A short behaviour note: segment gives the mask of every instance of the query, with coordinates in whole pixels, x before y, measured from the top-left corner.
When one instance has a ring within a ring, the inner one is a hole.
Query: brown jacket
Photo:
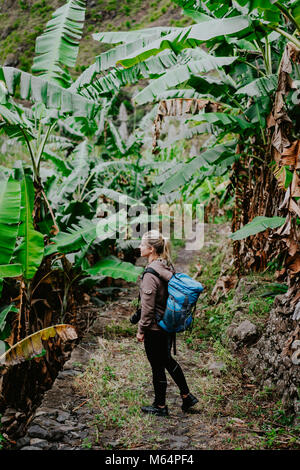
[[[141,307],[141,318],[138,325],[138,333],[142,334],[147,330],[161,331],[161,328],[157,324],[155,313],[157,313],[162,316],[165,310],[168,294],[168,284],[151,273],[145,273],[140,285]],[[150,267],[157,271],[164,280],[168,281],[172,276],[175,271],[167,265],[166,261],[162,259],[157,259],[148,264],[146,267]]]

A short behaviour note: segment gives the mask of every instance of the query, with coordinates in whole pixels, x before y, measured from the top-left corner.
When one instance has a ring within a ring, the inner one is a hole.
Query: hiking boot
[[[186,411],[197,403],[198,403],[199,400],[193,395],[190,392],[187,397],[183,398],[182,396],[182,411]]]
[[[142,412],[159,416],[168,416],[168,408],[166,405],[164,408],[160,408],[160,407],[153,405],[149,405],[151,406],[147,406],[141,407]]]

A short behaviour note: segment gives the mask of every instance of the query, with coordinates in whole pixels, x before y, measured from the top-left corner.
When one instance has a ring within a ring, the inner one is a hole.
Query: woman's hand
[[[144,334],[137,333],[136,337],[139,342],[143,342],[144,340]]]

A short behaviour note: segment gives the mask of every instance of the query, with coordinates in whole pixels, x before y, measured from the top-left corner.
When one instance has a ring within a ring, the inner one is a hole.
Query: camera
[[[141,308],[138,308],[135,313],[131,316],[130,321],[133,324],[137,324],[141,317]]]

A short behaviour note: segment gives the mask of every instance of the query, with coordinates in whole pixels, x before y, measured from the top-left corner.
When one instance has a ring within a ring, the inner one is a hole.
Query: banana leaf
[[[4,354],[0,356],[0,365],[2,366],[9,367],[31,359],[42,354],[43,350],[43,345],[42,341],[46,341],[50,338],[54,338],[57,335],[64,341],[77,339],[76,329],[72,326],[67,324],[59,324],[46,328],[34,333],[15,344],[7,351]]]
[[[71,157],[68,162],[71,167],[73,168],[69,175],[63,179],[63,181],[55,195],[51,198],[54,203],[59,203],[69,194],[75,191],[76,188],[81,184],[85,182],[89,175],[89,165],[88,163],[91,151],[91,147],[85,140],[79,144],[73,152]]]
[[[226,127],[226,133],[229,133],[229,127],[231,132],[235,129],[238,130],[238,129],[242,130],[253,127],[253,125],[245,120],[242,116],[236,116],[228,114],[215,112],[217,113],[204,113],[192,116],[187,119],[187,121],[196,121],[197,123],[206,122],[222,127]]]
[[[106,197],[111,199],[119,203],[119,204],[134,205],[139,205],[140,201],[127,195],[127,194],[123,193],[107,188],[96,188],[98,189],[94,192],[97,197],[101,195],[105,195]]]
[[[266,77],[262,77],[254,80],[248,84],[240,88],[236,92],[236,94],[245,94],[249,96],[266,96],[273,92],[277,88],[278,82],[278,74],[274,74]]]
[[[2,332],[5,326],[6,322],[6,318],[8,314],[12,311],[16,313],[18,313],[18,309],[16,308],[14,304],[12,304],[4,308],[0,311],[0,332]]]
[[[22,265],[18,263],[14,263],[16,264],[4,264],[0,265],[0,276],[1,278],[10,277],[18,277],[22,275],[23,274]]]
[[[173,191],[177,189],[181,186],[189,182],[197,170],[201,169],[204,167],[208,168],[214,165],[221,165],[223,161],[232,156],[234,143],[233,141],[226,144],[218,145],[205,151],[198,156],[191,159],[189,161],[182,164],[177,172],[169,178],[167,177],[165,181],[159,189],[159,192],[165,194]],[[224,171],[224,165],[222,165],[221,172],[222,174]],[[232,161],[227,161],[228,165],[231,165]]]
[[[164,51],[154,57],[151,57],[143,62],[136,64],[131,67],[124,69],[119,67],[112,70],[104,76],[98,76],[96,80],[94,80],[97,74],[99,74],[99,68],[97,62],[86,71],[86,75],[83,74],[74,85],[74,90],[82,89],[83,85],[92,98],[94,89],[100,95],[107,93],[117,92],[122,86],[135,83],[142,78],[154,78],[160,75],[173,66],[178,62],[178,58],[173,51]]]
[[[105,32],[95,33],[92,36],[94,40],[104,43],[115,44],[122,42],[123,43],[131,43],[136,41],[140,39],[149,38],[158,38],[171,32],[181,28],[167,27],[154,27],[152,28],[148,28],[132,31]]]
[[[25,174],[21,182],[21,206],[22,204],[20,219],[22,223],[20,226],[18,235],[24,239],[16,249],[14,253],[14,261],[22,265],[23,274],[25,279],[32,279],[42,261],[44,253],[44,239],[43,234],[34,229],[32,216],[34,199],[34,189],[32,179]]]
[[[117,231],[122,231],[127,225],[127,212],[123,209],[117,213],[103,219],[97,219],[97,221],[83,220],[78,223],[79,224],[68,228],[68,232],[60,232],[50,240],[55,243],[47,246],[45,250],[45,257],[56,252],[68,253],[84,249],[88,243],[88,245],[92,243],[98,239],[99,242],[114,237]]]
[[[96,263],[93,267],[86,269],[86,272],[94,276],[100,274],[111,277],[115,279],[121,278],[127,281],[132,282],[136,282],[138,277],[142,272],[144,268],[135,266],[131,263],[121,261],[119,258],[112,256],[103,259]]]
[[[0,190],[0,264],[9,264],[15,248],[18,231],[19,229],[18,224],[20,220],[20,212],[21,196],[20,183],[12,179],[1,181]]]
[[[134,101],[139,105],[156,100],[159,96],[169,88],[173,88],[180,84],[185,82],[193,76],[198,76],[226,65],[232,64],[236,59],[236,57],[219,57],[209,56],[199,60],[190,60],[187,64],[175,66],[159,78],[154,80],[145,88],[140,92],[134,96]]]
[[[286,218],[276,216],[274,217],[257,216],[249,223],[242,227],[242,228],[231,234],[228,236],[233,240],[240,240],[246,238],[251,235],[254,235],[260,232],[264,231],[269,228],[273,229],[278,227],[284,224]]]
[[[35,51],[36,55],[33,62],[32,71],[38,74],[48,80],[64,87],[69,87],[71,83],[69,75],[65,73],[62,66],[74,67],[76,63],[79,48],[79,44],[81,37],[84,24],[86,2],[81,0],[68,0],[65,4],[58,9],[52,14],[52,18],[47,24],[46,29],[42,35],[37,37],[36,42]]]
[[[22,99],[42,103],[48,108],[54,108],[60,111],[60,114],[67,114],[71,113],[77,116],[84,116],[93,117],[96,110],[100,107],[100,102],[96,103],[78,94],[74,93],[55,84],[49,82],[44,79],[32,75],[28,73],[12,67],[0,67],[0,79],[4,84],[10,95],[14,96],[18,90]]]
[[[73,251],[77,251],[83,248],[88,242],[95,240],[96,236],[96,223],[86,220],[78,222],[78,225],[74,225],[68,228],[68,232],[64,232],[60,231],[55,237],[51,239],[55,244],[55,249],[52,244],[47,246],[45,251],[45,255],[47,256],[52,253],[58,251],[62,253],[68,253]]]
[[[49,150],[44,150],[43,153],[43,158],[46,160],[50,160],[54,165],[57,171],[61,173],[65,177],[69,176],[72,171],[72,170],[66,162],[60,157],[53,153]]]
[[[204,42],[216,37],[232,34],[245,29],[249,26],[249,19],[243,15],[230,18],[215,19],[199,24],[183,28],[180,31],[176,30],[165,36],[154,41],[150,41],[150,44],[144,47],[139,50],[135,50],[129,58],[128,54],[119,59],[119,63],[125,67],[129,67],[137,63],[145,60],[151,56],[157,54],[166,49],[171,49],[177,53],[189,47],[195,47]]]

